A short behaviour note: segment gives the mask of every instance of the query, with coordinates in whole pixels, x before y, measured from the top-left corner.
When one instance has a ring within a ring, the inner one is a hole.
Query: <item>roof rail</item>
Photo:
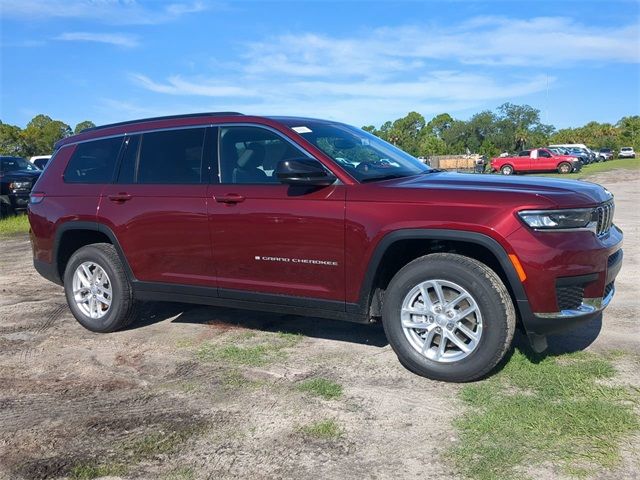
[[[113,127],[145,122],[152,121],[176,119],[207,116],[238,116],[244,114],[237,112],[205,112],[201,113],[197,113],[183,114],[146,118],[133,120],[91,127],[81,130],[81,133]]]

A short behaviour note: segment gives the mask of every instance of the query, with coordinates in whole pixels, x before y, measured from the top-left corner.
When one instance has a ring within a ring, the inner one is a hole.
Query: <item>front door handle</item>
[[[214,195],[215,202],[230,204],[234,204],[242,202],[245,200],[245,197],[241,195],[233,193],[229,194],[223,195]]]
[[[108,197],[110,201],[118,203],[122,203],[128,201],[132,199],[132,195],[125,193],[117,193],[119,194],[114,194],[108,195]]]

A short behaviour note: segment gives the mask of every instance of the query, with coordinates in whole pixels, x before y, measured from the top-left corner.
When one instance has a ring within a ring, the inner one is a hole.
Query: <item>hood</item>
[[[9,179],[17,179],[19,178],[32,180],[38,178],[43,171],[19,170],[14,170],[7,172],[0,172],[0,178]]]
[[[542,203],[541,208],[573,208],[594,206],[611,199],[613,195],[600,185],[586,181],[572,180],[563,180],[533,176],[521,177],[484,174],[470,174],[443,172],[437,172],[380,182],[379,186],[395,190],[406,198],[414,197],[408,192],[412,191],[419,195],[426,190],[433,190],[431,202],[441,196],[449,199],[459,197],[461,202],[469,202],[472,198],[478,201],[502,201],[505,205]]]

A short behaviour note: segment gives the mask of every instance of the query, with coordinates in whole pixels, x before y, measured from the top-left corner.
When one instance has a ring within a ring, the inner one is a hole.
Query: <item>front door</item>
[[[220,297],[309,306],[304,297],[325,301],[321,308],[344,310],[345,279],[344,260],[345,193],[343,184],[321,188],[291,187],[279,183],[273,174],[279,160],[309,156],[278,133],[266,128],[254,126],[224,126],[219,128],[218,136],[219,168],[208,191],[208,209],[214,259],[218,277]]]

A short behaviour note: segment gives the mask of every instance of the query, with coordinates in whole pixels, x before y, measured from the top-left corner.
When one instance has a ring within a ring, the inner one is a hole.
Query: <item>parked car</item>
[[[38,168],[23,158],[11,156],[0,156],[0,218],[4,218],[20,211],[25,211],[27,207],[31,189],[41,172]]]
[[[30,157],[29,161],[33,164],[37,166],[40,170],[44,170],[44,168],[51,157],[51,155],[41,155],[39,156],[34,156]]]
[[[555,144],[548,147],[551,148],[563,148],[567,150],[567,154],[579,157],[582,161],[584,165],[592,163],[596,161],[596,157],[595,153],[590,150],[586,145],[582,144]]]
[[[582,150],[577,148],[567,148],[566,151],[568,156],[569,155],[573,156],[579,159],[582,164],[583,165],[587,165],[592,163],[591,157],[586,153]]]
[[[547,148],[541,148],[539,149],[526,150],[519,152],[518,156],[504,157],[496,157],[491,160],[491,171],[501,172],[504,175],[510,175],[515,173],[538,172],[545,172],[556,171],[560,173],[569,173],[579,171],[582,165],[577,157],[570,155],[560,155]]]
[[[600,148],[598,152],[598,157],[603,161],[611,160],[613,158],[614,154],[612,149],[608,148]]]
[[[633,148],[631,147],[622,147],[619,152],[618,157],[621,158],[635,158],[635,152]]]
[[[291,117],[257,117],[225,112],[140,120],[103,126],[63,139],[32,191],[29,211],[35,268],[46,278],[63,285],[70,310],[81,325],[95,332],[112,332],[134,321],[139,300],[188,302],[289,313],[369,323],[381,320],[388,340],[401,362],[411,371],[441,381],[471,381],[490,372],[510,348],[517,322],[526,332],[536,351],[544,350],[548,334],[591,323],[610,302],[622,260],[622,232],[613,225],[613,197],[607,190],[594,183],[541,178],[520,178],[449,173],[433,169],[390,144],[362,130],[338,122]]]

